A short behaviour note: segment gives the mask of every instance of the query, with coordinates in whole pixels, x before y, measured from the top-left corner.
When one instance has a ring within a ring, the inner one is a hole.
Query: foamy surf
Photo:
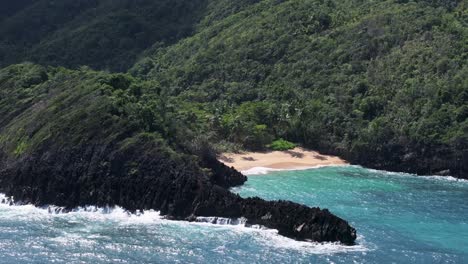
[[[247,175],[258,175],[267,174],[271,172],[278,171],[282,171],[282,169],[277,169],[265,167],[252,167],[254,168],[249,168],[251,169],[241,171],[242,174]]]
[[[247,219],[243,218],[199,217],[195,222],[191,222],[167,220],[156,211],[145,211],[132,214],[120,207],[109,207],[103,208],[92,206],[82,207],[66,212],[55,206],[41,207],[36,207],[32,205],[15,205],[11,199],[0,193],[0,220],[5,219],[14,221],[51,223],[58,220],[72,225],[77,225],[81,227],[72,232],[68,230],[60,236],[48,239],[62,245],[71,246],[75,243],[92,246],[97,243],[95,239],[102,239],[103,235],[98,231],[103,228],[115,228],[129,226],[140,225],[146,228],[168,228],[182,231],[188,229],[195,233],[199,228],[201,232],[219,232],[221,236],[226,236],[226,232],[232,234],[227,237],[248,236],[261,245],[277,249],[283,249],[296,250],[304,254],[329,254],[351,252],[368,251],[369,249],[363,245],[363,240],[358,237],[358,245],[348,246],[337,243],[321,243],[298,241],[279,235],[277,230],[255,225],[246,225]],[[97,229],[97,233],[92,232]]]
[[[241,218],[239,222],[235,221],[234,223],[227,221],[227,218],[215,219],[217,217],[204,217],[200,222],[194,223],[186,223],[189,224],[194,224],[204,226],[212,226],[217,229],[228,229],[231,231],[241,234],[250,234],[252,238],[260,244],[278,249],[283,249],[294,250],[306,254],[331,254],[351,252],[366,252],[374,250],[367,246],[363,236],[358,235],[356,242],[356,245],[350,246],[341,244],[337,242],[333,243],[329,242],[321,242],[298,241],[278,234],[278,230],[272,229],[257,225],[250,226],[246,226],[244,221]]]
[[[243,217],[239,218],[234,218],[214,217],[197,217],[195,221],[195,222],[202,223],[207,223],[219,225],[239,225],[246,226],[247,222],[247,219]]]
[[[242,170],[241,173],[245,175],[264,175],[272,172],[283,171],[295,171],[304,170],[317,169],[327,167],[337,167],[350,166],[348,165],[317,165],[315,166],[307,166],[301,167],[285,168],[279,169],[267,167],[254,167],[246,170]]]
[[[50,218],[48,219],[59,218],[69,220],[80,220],[80,219],[101,221],[110,220],[118,221],[122,224],[129,223],[135,224],[144,223],[156,223],[159,221],[163,220],[163,218],[158,211],[150,210],[143,212],[138,211],[134,214],[130,213],[121,207],[99,207],[93,206],[79,207],[69,211],[64,210],[64,208],[52,205],[49,206],[39,207],[29,204],[22,205],[20,204],[15,204],[13,199],[8,197],[4,194],[0,194],[0,210],[4,211],[0,216],[0,218],[4,218],[8,217],[13,218],[17,217],[21,219],[28,217],[38,219]]]
[[[452,176],[429,175],[419,175],[411,173],[399,172],[395,172],[382,170],[370,169],[357,165],[350,165],[350,167],[353,167],[370,171],[371,172],[377,173],[385,175],[403,177],[415,177],[417,178],[430,180],[445,181],[453,182],[468,183],[468,180],[466,179],[457,178]]]
[[[407,177],[415,177],[423,179],[431,180],[444,181],[457,182],[464,183],[468,183],[468,179],[464,179],[458,178],[451,176],[429,175],[419,175],[411,173],[399,172],[388,171],[382,170],[370,169],[357,165],[343,164],[345,165],[320,165],[307,167],[303,167],[289,168],[280,169],[265,167],[254,167],[247,170],[240,171],[241,173],[248,176],[255,175],[264,175],[268,174],[272,172],[287,171],[295,171],[315,169],[325,168],[329,167],[356,168],[366,170],[370,172],[378,173],[380,174],[392,176]]]

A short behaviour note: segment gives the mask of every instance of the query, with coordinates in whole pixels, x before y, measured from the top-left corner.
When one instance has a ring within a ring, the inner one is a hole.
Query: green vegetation
[[[132,6],[128,1],[88,1],[70,9],[71,1],[64,1],[52,7],[72,13],[50,11],[49,1],[38,1],[1,17],[0,61],[5,65],[25,59],[47,65],[76,66],[85,64],[98,69],[125,70],[138,60],[128,73],[110,74],[83,68],[73,71],[60,68],[46,68],[30,64],[11,66],[0,71],[0,134],[13,154],[20,139],[28,139],[28,147],[33,149],[47,138],[56,138],[65,132],[72,133],[62,140],[85,141],[94,134],[93,129],[106,130],[110,138],[115,138],[125,130],[156,135],[175,151],[186,153],[195,148],[193,142],[210,142],[218,149],[263,149],[275,139],[280,138],[328,153],[337,154],[351,161],[377,168],[424,173],[434,173],[449,169],[452,175],[468,175],[468,17],[466,1],[399,0],[377,1],[343,0],[306,1],[302,0],[184,1],[143,1]],[[43,23],[23,18],[36,10],[60,14],[49,18]],[[35,30],[21,31],[28,22]],[[155,12],[168,15],[163,17],[153,16]]]
[[[258,125],[266,125],[266,131],[272,138],[281,138],[329,153],[338,154],[354,162],[374,167],[423,173],[434,173],[445,168],[452,168],[452,174],[459,174],[466,169],[468,145],[468,117],[466,113],[468,81],[468,35],[466,2],[392,1],[297,1],[263,1],[201,30],[196,34],[155,54],[133,67],[132,73],[143,78],[156,80],[164,86],[170,95],[183,100],[204,104],[213,117],[210,131],[217,131],[220,138],[225,138],[249,148],[252,128]]]
[[[27,143],[25,141],[21,141],[17,146],[14,152],[15,155],[20,155],[24,153],[27,147]]]
[[[3,19],[0,28],[1,39],[0,44],[0,65],[5,65],[24,60],[29,60],[43,64],[73,67],[84,65],[106,70],[119,71],[124,71],[130,67],[139,55],[154,45],[153,49],[172,43],[188,35],[197,21],[203,1],[175,1],[162,0],[156,1],[142,0],[135,4],[130,1],[113,1],[109,0],[99,1],[78,1],[70,0],[54,1],[40,0],[31,2],[19,11]]]
[[[176,42],[194,32],[199,22],[207,25],[245,7],[247,3],[256,1],[248,0],[238,1],[220,0],[137,0],[88,0],[84,1],[66,0],[55,1],[43,0],[16,0],[6,4],[0,10],[0,67],[25,61],[31,61],[45,65],[65,66],[75,68],[84,65],[97,69],[116,71],[125,71],[134,64],[137,59]]]
[[[274,141],[269,145],[269,149],[270,148],[274,150],[281,151],[293,149],[296,147],[296,144],[293,143],[285,140],[283,139],[279,139]]]

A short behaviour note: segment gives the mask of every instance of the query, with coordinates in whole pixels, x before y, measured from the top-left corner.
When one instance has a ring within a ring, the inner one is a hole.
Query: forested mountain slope
[[[339,154],[354,162],[378,168],[429,174],[437,173],[468,176],[468,17],[465,1],[304,1],[289,1],[262,1],[200,30],[194,35],[141,60],[131,71],[137,76],[155,81],[171,95],[182,101],[193,105],[193,123],[206,124],[201,130],[214,132],[210,141],[217,142],[225,139],[248,148],[261,148],[274,138],[284,138],[327,152]]]
[[[133,76],[147,80],[165,96],[164,105],[187,130],[179,135],[171,135],[174,141],[184,141],[188,135],[202,135],[220,149],[264,149],[273,139],[284,138],[325,152],[338,154],[353,162],[377,168],[429,174],[436,173],[467,177],[468,159],[468,65],[468,18],[466,1],[362,1],[354,0],[336,1],[270,0],[216,1],[208,0],[186,1],[125,1],[90,0],[84,1],[19,1],[2,9],[0,60],[2,66],[27,59],[46,65],[62,65],[68,67],[87,65],[98,69],[125,70],[136,60],[140,61],[129,71]],[[153,114],[163,107],[158,102],[143,110]],[[157,121],[147,121],[146,127],[158,127]]]
[[[25,61],[32,61],[40,64],[71,67],[86,65],[96,69],[115,71],[126,71],[146,49],[155,50],[173,43],[192,34],[201,20],[206,25],[240,10],[255,0],[232,1],[194,0],[190,1],[180,0],[79,0],[63,0],[59,1],[41,0],[19,0],[1,4],[0,15],[0,66],[4,66]]]

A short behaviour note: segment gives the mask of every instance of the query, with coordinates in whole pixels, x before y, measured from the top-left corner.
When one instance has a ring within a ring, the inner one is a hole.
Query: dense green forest
[[[233,1],[195,0],[191,1],[179,0],[118,0],[85,0],[81,1],[69,0],[54,1],[46,0],[22,0],[2,5],[0,12],[0,66],[5,66],[27,60],[46,65],[64,66],[74,68],[85,65],[97,69],[116,71],[126,71],[140,57],[145,56],[145,50],[153,51],[174,43],[194,32],[199,23],[208,24],[224,17],[245,7],[244,3],[252,2],[251,0]]]
[[[436,173],[468,177],[468,14],[466,1],[419,0],[374,1],[354,0],[272,0],[124,1],[39,1],[23,1],[0,13],[0,65],[5,66],[27,60],[34,62],[6,67],[0,73],[0,143],[10,159],[26,156],[50,139],[56,142],[84,142],[103,132],[103,137],[121,140],[142,133],[156,138],[173,152],[198,156],[208,143],[214,151],[267,148],[274,140],[283,139],[328,153],[337,154],[353,162],[376,168],[428,174]],[[122,71],[126,73],[105,73],[94,70]]]

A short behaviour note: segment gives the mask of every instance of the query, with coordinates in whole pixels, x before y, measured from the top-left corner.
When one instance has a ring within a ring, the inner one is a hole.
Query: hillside
[[[468,177],[468,17],[466,2],[446,1],[262,1],[200,30],[196,34],[141,60],[130,72],[134,75],[154,81],[184,106],[190,105],[190,122],[199,126],[200,131],[209,136],[209,141],[220,143],[221,148],[232,148],[232,142],[241,148],[260,149],[276,138],[284,138],[327,153],[337,154],[353,162],[376,168],[425,174],[446,174]]]
[[[208,24],[240,10],[250,2],[256,2],[251,0],[237,1],[226,1],[198,0],[193,1],[175,0],[123,0],[119,1],[107,0],[90,0],[80,1],[66,0],[58,1],[40,0],[34,1],[22,0],[3,3],[0,10],[0,66],[4,66],[25,61],[30,61],[45,65],[63,66],[73,68],[84,65],[97,69],[115,71],[126,71],[147,50],[153,51],[171,44],[175,43],[179,40],[192,34],[203,18],[203,24]]]

